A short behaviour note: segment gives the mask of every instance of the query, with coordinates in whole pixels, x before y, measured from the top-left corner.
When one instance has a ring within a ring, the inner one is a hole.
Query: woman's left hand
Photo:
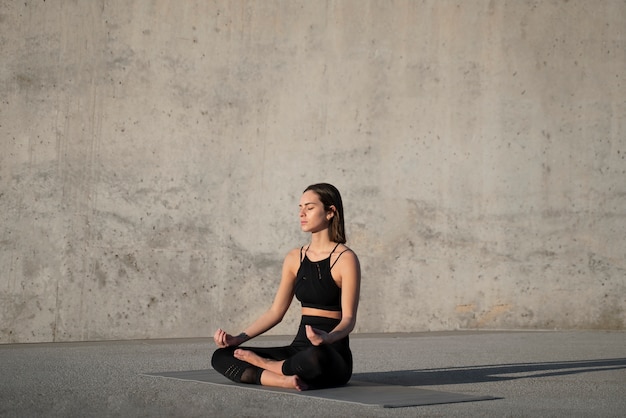
[[[306,333],[307,337],[315,347],[323,344],[327,342],[328,338],[328,333],[322,330],[316,329],[309,325],[306,325]]]

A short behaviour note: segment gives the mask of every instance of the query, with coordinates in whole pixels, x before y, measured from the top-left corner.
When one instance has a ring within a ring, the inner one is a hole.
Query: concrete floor
[[[364,335],[353,335],[352,344],[355,360],[355,377],[383,382],[412,385],[435,390],[496,396],[498,400],[405,408],[387,409],[295,396],[142,376],[146,372],[201,369],[209,367],[209,358],[214,348],[209,339],[128,341],[110,342],[0,345],[0,416],[5,417],[117,417],[280,417],[303,416],[344,417],[348,416],[371,417],[460,416],[623,417],[626,412],[626,333],[593,331],[567,332],[464,332]],[[264,337],[255,341],[259,345],[288,344],[290,337]]]

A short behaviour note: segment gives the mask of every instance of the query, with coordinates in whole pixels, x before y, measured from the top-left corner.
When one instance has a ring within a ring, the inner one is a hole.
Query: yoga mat
[[[146,376],[159,377],[198,382],[222,386],[232,386],[245,389],[288,394],[299,396],[306,396],[316,398],[388,408],[393,408],[488,400],[497,399],[490,396],[470,395],[455,393],[422,389],[416,387],[384,384],[356,380],[352,380],[345,386],[329,389],[309,390],[300,392],[293,390],[246,384],[234,383],[210,368],[205,370],[176,371],[142,374]]]

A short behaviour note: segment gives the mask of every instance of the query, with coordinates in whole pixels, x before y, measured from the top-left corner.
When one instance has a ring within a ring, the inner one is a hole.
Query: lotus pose
[[[300,198],[299,215],[302,232],[310,233],[310,242],[302,247],[291,250],[284,259],[280,284],[271,307],[238,335],[233,336],[220,329],[215,332],[214,339],[219,348],[213,353],[212,362],[214,369],[235,382],[290,388],[301,390],[339,386],[348,382],[352,374],[352,358],[348,336],[355,326],[360,287],[360,266],[356,254],[345,245],[346,240],[342,200],[339,192],[333,185],[322,183],[308,186]],[[243,343],[269,330],[281,321],[289,308],[294,296],[301,302],[301,322],[296,336],[290,345],[270,348],[238,347]]]

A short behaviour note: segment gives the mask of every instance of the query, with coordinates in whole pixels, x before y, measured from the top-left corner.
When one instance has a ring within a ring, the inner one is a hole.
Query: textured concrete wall
[[[362,258],[363,282],[358,332],[375,332],[488,328],[626,328],[626,1],[363,1],[218,1],[32,0],[0,3],[0,276],[0,342],[22,342],[206,336],[218,326],[237,332],[269,305],[277,285],[282,258],[289,249],[307,242],[297,224],[297,204],[302,189],[311,182],[330,181],[344,192],[350,244]],[[291,334],[299,313],[296,304],[274,333]]]

